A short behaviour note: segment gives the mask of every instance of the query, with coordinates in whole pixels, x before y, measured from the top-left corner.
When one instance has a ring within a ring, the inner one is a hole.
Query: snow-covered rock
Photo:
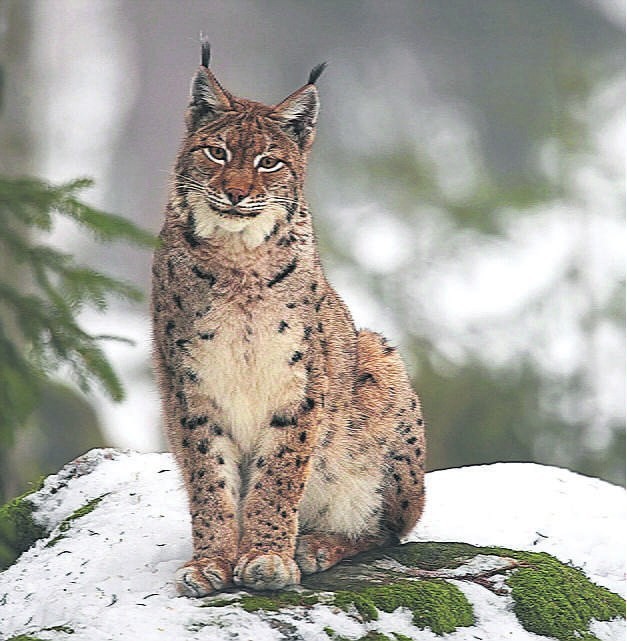
[[[35,519],[47,533],[0,576],[0,641],[26,635],[34,638],[72,641],[125,640],[227,641],[302,639],[306,641],[328,641],[332,639],[439,639],[431,629],[415,627],[409,608],[378,612],[377,619],[339,608],[334,601],[264,613],[250,595],[232,605],[213,600],[178,597],[173,586],[174,571],[191,556],[190,526],[182,483],[171,455],[124,453],[113,450],[94,450],[47,479],[41,489],[28,497]],[[440,471],[427,474],[427,510],[410,541],[452,541],[549,553],[565,563],[581,568],[592,582],[624,595],[626,522],[624,489],[561,469],[537,465],[508,463]],[[446,635],[449,641],[508,639],[514,641],[544,638],[525,629],[514,613],[515,603],[501,573],[501,586],[494,589],[463,578],[465,574],[498,572],[504,561],[487,550],[479,550],[481,556],[469,558],[444,572],[447,583],[459,590],[472,605],[475,623]],[[590,640],[612,641],[625,638],[625,619],[592,622]],[[372,564],[383,571],[394,571],[401,563],[391,554]],[[341,580],[341,574],[329,575],[329,581]]]

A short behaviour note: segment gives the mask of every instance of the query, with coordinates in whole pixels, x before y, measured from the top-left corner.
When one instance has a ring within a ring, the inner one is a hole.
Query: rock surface
[[[191,556],[190,524],[180,479],[171,455],[127,453],[96,449],[49,477],[38,491],[0,511],[0,531],[22,550],[32,544],[0,577],[0,639],[91,641],[110,639],[241,641],[290,640],[320,641],[354,639],[401,641],[435,639],[444,632],[451,641],[556,638],[568,641],[581,638],[615,641],[625,636],[624,601],[611,592],[624,592],[625,490],[563,470],[531,464],[499,464],[434,472],[427,475],[428,507],[409,544],[366,554],[320,575],[309,577],[301,589],[276,593],[250,594],[235,591],[204,599],[177,598],[172,581],[175,569]]]

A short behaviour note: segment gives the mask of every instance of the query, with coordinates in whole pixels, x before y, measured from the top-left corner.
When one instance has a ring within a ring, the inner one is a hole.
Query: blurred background
[[[625,482],[624,194],[625,6],[621,0],[419,0],[409,1],[201,0],[0,0],[0,175],[35,176],[57,184],[81,176],[93,176],[96,185],[83,197],[93,205],[124,216],[155,234],[160,227],[170,171],[181,137],[190,79],[199,63],[199,31],[211,38],[213,72],[232,93],[273,105],[304,83],[312,66],[326,59],[330,65],[318,84],[323,104],[311,161],[307,188],[327,275],[351,308],[357,325],[382,331],[401,348],[428,418],[429,469],[503,461],[531,461],[565,467],[617,483]],[[75,256],[78,261],[135,284],[147,293],[143,304],[113,302],[106,313],[82,312],[80,323],[94,333],[117,333],[135,340],[135,346],[105,341],[103,348],[125,384],[127,400],[116,405],[104,394],[79,392],[62,370],[42,393],[36,410],[0,456],[0,499],[14,496],[40,475],[50,473],[91,447],[105,445],[149,451],[165,448],[160,425],[158,396],[150,370],[150,328],[148,310],[150,252],[119,244],[99,245],[72,223],[60,218],[44,241]],[[19,280],[19,266],[3,264],[2,269]]]

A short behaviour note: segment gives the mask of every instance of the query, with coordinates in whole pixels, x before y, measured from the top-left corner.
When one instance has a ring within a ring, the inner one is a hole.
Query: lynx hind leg
[[[358,403],[366,409],[371,418],[369,428],[378,431],[377,436],[385,443],[386,453],[385,459],[386,475],[384,482],[384,513],[381,525],[400,537],[406,536],[419,520],[424,508],[425,437],[423,419],[419,399],[413,390],[400,355],[381,335],[362,329],[358,335],[358,347],[359,369],[357,380]]]
[[[309,533],[300,535],[297,541],[295,560],[303,574],[311,574],[323,571],[328,569],[344,559],[376,547],[391,543],[392,539],[388,536],[368,536],[358,539],[352,539],[340,534],[326,533]]]

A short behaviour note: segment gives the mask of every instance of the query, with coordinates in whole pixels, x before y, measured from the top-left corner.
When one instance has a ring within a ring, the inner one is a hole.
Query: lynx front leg
[[[309,462],[315,439],[314,400],[308,397],[295,417],[274,415],[259,453],[254,462],[249,488],[242,511],[242,538],[240,544],[240,557],[234,572],[234,582],[255,589],[277,589],[300,582],[300,572],[294,558],[295,547],[298,530],[298,509],[309,473]]]
[[[194,552],[192,560],[179,569],[176,575],[177,588],[182,595],[199,597],[227,587],[232,583],[233,567],[237,558],[239,531],[237,515],[237,503],[240,491],[239,470],[239,450],[220,425],[207,401],[199,399],[194,389],[188,386],[176,393],[178,409],[174,414],[170,430],[170,439],[183,475],[189,498]]]

